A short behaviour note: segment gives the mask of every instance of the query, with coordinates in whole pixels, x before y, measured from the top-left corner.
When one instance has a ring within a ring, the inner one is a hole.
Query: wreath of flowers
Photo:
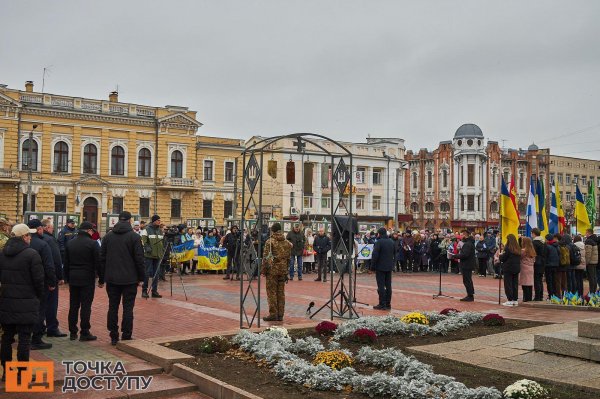
[[[313,360],[313,364],[316,365],[323,364],[335,370],[340,370],[344,368],[349,367],[353,364],[353,360],[351,356],[347,353],[341,350],[334,350],[330,351],[326,351],[318,352]]]
[[[594,293],[590,293],[584,296],[581,296],[577,293],[565,292],[562,297],[558,297],[555,295],[551,295],[550,302],[553,304],[568,306],[585,306],[597,308],[600,307],[600,291]]]
[[[414,323],[425,325],[429,325],[429,320],[426,315],[423,314],[418,312],[411,312],[401,317],[401,320],[405,323],[409,324]]]

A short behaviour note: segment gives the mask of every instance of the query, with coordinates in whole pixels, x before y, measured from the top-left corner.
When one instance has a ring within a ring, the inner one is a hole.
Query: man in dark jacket
[[[241,237],[238,226],[234,225],[224,238],[224,246],[227,250],[227,263],[226,276],[223,278],[224,280],[233,279],[233,274],[236,273],[235,279],[238,280],[240,279],[240,275],[241,269],[238,264],[240,255],[238,250],[240,238]]]
[[[301,229],[300,224],[295,224],[293,230],[288,233],[286,239],[292,243],[293,245],[291,252],[289,267],[289,279],[293,281],[294,273],[294,264],[297,259],[297,266],[298,280],[302,280],[302,256],[305,248],[305,244],[306,240],[305,236]]]
[[[29,361],[30,346],[32,333],[34,326],[38,321],[39,317],[40,300],[45,293],[44,271],[39,253],[29,247],[31,239],[31,234],[36,234],[36,230],[30,228],[24,224],[18,224],[12,228],[12,237],[7,241],[0,255],[0,282],[2,289],[0,296],[0,322],[3,332],[0,348],[0,360],[4,371],[6,362],[12,361],[12,345],[15,334],[18,334],[17,361]],[[2,381],[5,381],[5,372],[2,377]]]
[[[589,286],[589,292],[596,292],[597,288],[597,274],[596,276],[598,265],[598,240],[597,236],[593,233],[593,229],[587,229],[584,243],[585,247],[585,261],[588,278]]]
[[[29,229],[35,229],[36,233],[31,235],[30,247],[36,250],[39,254],[41,258],[45,273],[45,293],[40,302],[40,307],[38,315],[38,322],[34,327],[31,348],[33,350],[50,349],[53,345],[42,341],[42,337],[44,332],[44,324],[46,316],[47,300],[49,293],[57,288],[57,282],[55,268],[51,248],[43,239],[43,231],[41,221],[37,219],[33,219],[28,222]]]
[[[167,260],[170,253],[165,253],[165,241],[161,227],[161,220],[159,215],[152,215],[151,224],[144,230],[140,234],[142,239],[145,261],[145,276],[143,281],[142,298],[149,298],[148,291],[149,279],[152,278],[151,290],[153,298],[159,298],[163,297],[158,292],[158,285],[161,263],[166,257]],[[172,245],[178,245],[178,242],[173,241]]]
[[[50,247],[52,254],[57,282],[59,286],[64,283],[62,258],[58,241],[54,236],[54,226],[51,219],[44,219],[41,221],[43,230],[43,239]],[[46,325],[46,335],[49,337],[66,337],[67,334],[64,333],[59,330],[59,323],[57,317],[59,294],[59,289],[56,289],[49,292],[47,299],[47,304],[45,317]]]
[[[533,246],[536,252],[536,258],[534,264],[534,301],[543,301],[543,277],[546,265],[547,249],[542,236],[541,238],[541,231],[537,228],[532,228],[532,236]]]
[[[101,289],[106,281],[106,288],[109,299],[109,306],[107,318],[107,327],[110,332],[111,344],[116,345],[119,339],[118,313],[121,299],[123,303],[123,316],[121,328],[122,335],[120,339],[127,340],[132,339],[133,323],[133,311],[138,286],[143,283],[145,274],[144,261],[144,251],[139,237],[133,230],[131,226],[131,213],[124,211],[119,214],[119,221],[103,239],[101,247],[99,281],[98,285]]]
[[[378,288],[379,304],[372,307],[377,310],[391,310],[392,284],[392,271],[394,270],[395,258],[395,249],[394,244],[388,236],[385,228],[381,227],[378,231],[378,238],[374,245],[372,256],[371,268],[376,272],[376,279]]]
[[[92,223],[86,221],[81,224],[76,238],[68,242],[65,254],[65,275],[69,284],[70,303],[68,316],[70,336],[71,341],[77,339],[78,330],[77,326],[78,320],[78,313],[81,312],[81,330],[80,341],[92,341],[98,338],[90,333],[90,326],[91,308],[94,297],[96,277],[99,273],[100,265],[100,248],[97,242],[91,238],[94,231]]]
[[[473,239],[468,231],[464,230],[462,233],[462,238],[463,244],[458,254],[452,255],[453,259],[460,259],[459,265],[463,279],[463,283],[466,289],[467,295],[459,301],[470,302],[474,301],[474,289],[472,277],[473,271],[477,265],[477,261],[475,251],[475,244]]]
[[[59,233],[58,237],[58,241],[61,254],[62,258],[64,258],[64,254],[66,249],[66,244],[76,236],[77,232],[76,226],[75,224],[75,220],[71,219],[67,219],[66,223]]]
[[[314,280],[327,282],[327,275],[329,271],[327,259],[327,254],[330,249],[331,251],[331,242],[330,238],[326,235],[323,228],[319,228],[318,233],[315,237],[313,244],[313,248],[316,254],[316,259],[318,271],[318,277]]]
[[[558,269],[559,265],[559,256],[558,243],[552,234],[547,234],[545,238],[546,238],[546,263],[545,265],[546,281],[548,296],[549,300],[553,295],[557,295],[555,284],[555,274]]]

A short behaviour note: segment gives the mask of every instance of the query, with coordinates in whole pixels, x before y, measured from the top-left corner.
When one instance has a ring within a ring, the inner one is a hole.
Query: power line
[[[595,125],[594,125],[577,130],[568,133],[564,133],[560,135],[545,139],[540,140],[537,142],[541,143],[555,140],[560,138],[569,137],[586,132],[590,130],[592,130],[598,127],[600,127],[600,123]]]

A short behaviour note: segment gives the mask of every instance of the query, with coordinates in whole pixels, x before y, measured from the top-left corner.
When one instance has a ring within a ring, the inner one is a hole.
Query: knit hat
[[[79,227],[80,230],[90,230],[94,228],[93,224],[87,221],[85,221],[81,223]]]
[[[40,220],[38,219],[32,219],[28,221],[27,226],[31,229],[37,229],[37,228],[42,226],[42,224]]]
[[[153,224],[156,221],[161,219],[160,216],[155,214],[155,215],[152,216],[151,221]]]
[[[128,221],[130,220],[132,216],[130,212],[126,211],[124,211],[119,214],[119,220],[122,221]]]

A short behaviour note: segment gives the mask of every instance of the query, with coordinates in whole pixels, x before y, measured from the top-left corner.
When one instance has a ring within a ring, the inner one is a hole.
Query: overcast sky
[[[198,112],[202,135],[243,138],[301,132],[317,132],[338,139],[364,142],[366,135],[404,137],[408,149],[437,146],[440,140],[450,140],[461,123],[479,124],[487,138],[506,143],[506,147],[527,147],[533,141],[555,153],[600,159],[600,1],[523,1],[351,1],[281,1],[106,1],[0,1],[2,32],[0,36],[0,82],[21,90],[25,80],[35,80],[35,91],[41,91],[43,67],[50,67],[45,92],[103,99],[119,85],[120,101],[160,106],[180,104]]]

